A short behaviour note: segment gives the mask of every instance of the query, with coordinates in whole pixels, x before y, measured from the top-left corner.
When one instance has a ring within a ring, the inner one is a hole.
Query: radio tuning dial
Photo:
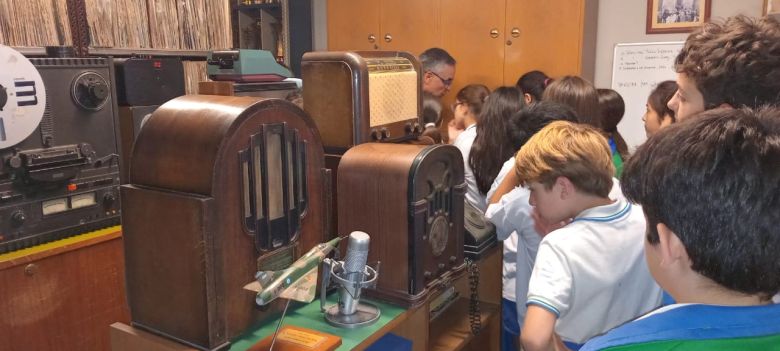
[[[14,226],[17,227],[21,226],[26,220],[26,216],[24,212],[22,210],[18,210],[14,212],[13,212],[11,216],[11,221]]]

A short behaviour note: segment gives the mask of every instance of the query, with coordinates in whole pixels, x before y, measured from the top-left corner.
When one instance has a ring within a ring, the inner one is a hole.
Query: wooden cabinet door
[[[505,0],[447,0],[442,2],[441,15],[441,30],[442,36],[441,47],[449,52],[457,61],[455,79],[450,92],[443,99],[450,104],[459,90],[467,84],[483,84],[492,89],[502,85],[503,81],[504,59],[504,41],[503,37]],[[491,37],[491,30],[498,32],[495,38]]]
[[[508,0],[506,8],[506,25],[504,30],[507,43],[505,60],[504,65],[504,84],[513,85],[522,74],[532,70],[540,70],[553,77],[559,77],[565,75],[579,75],[581,71],[584,20],[585,16],[585,0]],[[515,27],[519,32],[515,38],[511,33]]]
[[[440,0],[381,0],[380,25],[381,35],[377,35],[377,40],[381,40],[379,46],[382,50],[405,51],[417,56],[426,49],[439,45],[441,29]]]
[[[382,42],[380,31],[380,0],[327,0],[328,51],[337,51],[376,50]],[[375,38],[373,42],[369,39],[371,35]]]

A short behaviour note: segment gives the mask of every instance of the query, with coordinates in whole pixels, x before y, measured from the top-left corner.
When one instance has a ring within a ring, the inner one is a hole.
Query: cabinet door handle
[[[498,29],[494,28],[490,30],[490,37],[493,38],[498,38],[499,34],[499,33]]]
[[[393,39],[391,35],[389,33],[384,36],[384,38],[385,42],[390,43],[392,40]]]
[[[371,43],[375,43],[376,39],[376,38],[374,34],[369,34],[368,37],[368,42]]]
[[[520,35],[520,29],[516,27],[513,27],[511,31],[511,36],[515,38],[519,37]]]

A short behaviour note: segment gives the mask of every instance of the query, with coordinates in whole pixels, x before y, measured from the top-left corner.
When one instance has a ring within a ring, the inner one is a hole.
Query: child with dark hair
[[[654,278],[677,302],[611,331],[585,345],[584,350],[780,350],[780,305],[772,304],[771,297],[780,290],[780,230],[777,224],[780,220],[780,166],[780,109],[775,107],[756,111],[748,109],[715,109],[663,129],[641,146],[626,164],[622,187],[628,199],[641,205],[648,221],[645,249],[648,264]]]
[[[479,192],[475,176],[469,162],[469,155],[478,133],[477,128],[478,124],[481,123],[480,117],[482,113],[484,105],[491,91],[486,86],[479,84],[471,84],[464,87],[457,93],[455,102],[452,106],[452,110],[454,115],[453,123],[458,127],[464,129],[453,139],[454,130],[451,129],[449,134],[453,145],[457,147],[463,155],[465,179],[467,185],[466,200],[478,208],[482,211],[486,208],[484,195]]]
[[[718,22],[706,23],[688,37],[681,51],[675,61],[678,89],[676,94],[669,102],[669,107],[675,111],[678,120],[682,120],[703,111],[723,106],[740,107],[756,107],[764,105],[777,105],[780,98],[780,23],[774,18],[768,16],[758,19],[740,15]]]
[[[623,99],[619,93],[611,89],[597,89],[601,118],[600,122],[602,130],[605,132],[610,146],[613,160],[616,170],[615,176],[620,178],[623,168],[623,162],[628,158],[628,147],[625,141],[618,131],[617,126],[624,116],[625,110],[625,104]]]
[[[668,103],[674,95],[678,88],[675,81],[668,80],[660,83],[651,91],[646,104],[646,111],[642,119],[644,123],[647,136],[649,137],[662,128],[676,122],[675,112],[669,108]]]
[[[601,116],[599,108],[598,94],[596,89],[591,83],[580,77],[576,76],[565,76],[549,84],[543,95],[543,100],[561,103],[570,106],[577,114],[579,122],[591,125],[597,128],[601,128],[600,120]]]
[[[518,80],[516,84],[517,88],[522,92],[526,105],[529,105],[541,101],[543,93],[546,88],[553,80],[543,72],[536,70],[523,74]]]
[[[498,188],[508,173],[514,171],[515,159],[513,155],[504,164],[487,194],[488,199],[496,198],[489,205],[485,215],[495,225],[498,239],[503,241],[502,298],[502,323],[501,340],[502,350],[517,350],[517,342],[525,315],[526,307],[524,301],[527,291],[527,287],[541,236],[534,228],[534,222],[531,216],[532,208],[528,203],[529,191],[525,188],[519,187],[498,193]],[[515,113],[511,118],[507,128],[515,151],[519,150],[532,136],[551,122],[560,120],[576,122],[576,116],[573,110],[567,106],[551,102],[540,101]],[[517,304],[518,297],[524,302]]]
[[[487,206],[485,196],[496,177],[504,161],[511,157],[516,151],[508,134],[507,129],[511,116],[523,108],[524,104],[520,91],[513,87],[499,87],[489,95],[484,106],[477,125],[476,136],[467,161],[468,166],[473,172],[477,189],[483,201],[475,205],[484,212]]]

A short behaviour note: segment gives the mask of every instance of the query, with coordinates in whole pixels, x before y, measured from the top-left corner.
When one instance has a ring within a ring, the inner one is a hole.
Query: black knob
[[[25,213],[21,210],[16,210],[18,211],[13,212],[11,216],[11,221],[14,226],[17,227],[21,226],[25,221],[26,217]]]
[[[386,128],[382,128],[380,131],[381,135],[381,139],[386,139],[390,137],[390,134],[388,129]]]
[[[112,193],[105,193],[103,197],[103,206],[106,210],[107,209],[111,208],[116,201],[116,196]]]
[[[379,140],[379,134],[377,130],[372,130],[370,134],[372,140],[376,141]]]
[[[23,163],[23,161],[19,155],[14,155],[8,159],[8,165],[12,168],[16,168],[14,169],[21,167]]]
[[[407,134],[412,133],[414,131],[413,127],[411,123],[406,123],[404,129]]]
[[[96,153],[91,144],[87,143],[83,143],[79,145],[79,148],[82,154],[87,157],[93,157]]]
[[[445,268],[445,264],[443,263],[439,263],[438,266],[439,269],[442,270]]]
[[[76,103],[84,109],[93,110],[99,110],[108,101],[110,93],[108,82],[100,75],[94,72],[86,72],[77,77],[72,86],[72,96]]]
[[[423,275],[424,275],[424,278],[429,279],[432,277],[432,273],[429,271],[425,271]]]
[[[8,100],[8,96],[5,88],[1,84],[0,86],[0,111],[2,111],[6,104]]]
[[[94,83],[90,83],[87,88],[89,96],[93,98],[93,99],[97,101],[101,101],[107,98],[108,94],[108,86],[101,82],[96,82]]]

